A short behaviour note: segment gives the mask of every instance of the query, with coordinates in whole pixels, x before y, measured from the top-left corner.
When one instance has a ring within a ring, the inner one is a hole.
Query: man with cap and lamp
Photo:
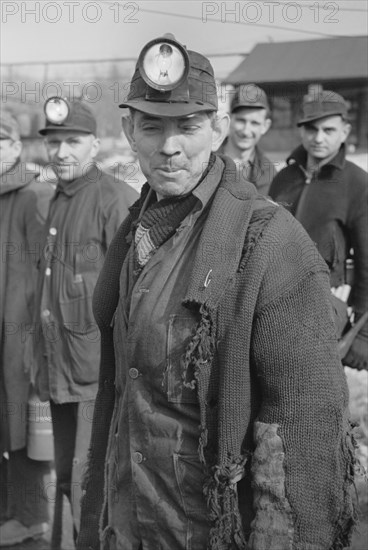
[[[92,416],[97,387],[100,356],[100,336],[92,312],[92,294],[109,245],[118,227],[127,214],[129,205],[136,199],[137,193],[126,184],[101,171],[94,159],[99,149],[96,119],[90,108],[81,100],[70,101],[54,96],[45,102],[46,125],[39,133],[44,136],[49,161],[58,177],[58,183],[45,228],[44,253],[41,260],[36,300],[36,329],[33,338],[33,363],[35,384],[41,398],[50,401],[54,438],[57,491],[66,495],[71,503],[75,536],[78,531],[80,511],[81,477],[88,450]]]
[[[330,269],[330,284],[335,296],[342,298],[348,282],[351,289],[347,303],[352,307],[355,322],[359,321],[368,309],[368,196],[367,173],[353,163],[345,159],[346,149],[345,143],[351,128],[348,119],[348,111],[347,104],[343,97],[333,91],[321,90],[304,98],[302,116],[298,122],[302,144],[293,151],[287,160],[287,166],[279,172],[273,181],[270,190],[270,197],[283,204],[303,225]],[[368,368],[368,323],[365,323],[357,335],[342,362],[346,365],[360,370]],[[352,278],[347,271],[347,263],[353,250],[354,274]]]
[[[267,195],[271,183],[277,172],[273,163],[261,150],[258,145],[260,140],[267,132],[272,124],[269,104],[267,96],[263,89],[254,84],[240,85],[236,91],[230,105],[230,123],[229,134],[217,152],[217,154],[224,154],[232,158],[237,166],[239,174],[244,179],[252,182],[262,195]]]
[[[0,266],[0,309],[1,335],[0,398],[1,404],[0,435],[1,501],[7,508],[0,527],[0,547],[18,544],[29,538],[38,538],[47,531],[49,518],[47,497],[45,488],[50,481],[50,463],[45,460],[33,460],[27,454],[27,405],[31,392],[30,374],[27,370],[25,352],[25,332],[32,323],[37,276],[37,264],[42,251],[43,230],[53,189],[47,182],[41,182],[38,173],[28,167],[21,159],[22,145],[18,122],[8,111],[2,111],[0,119],[0,230],[2,260]],[[6,451],[8,458],[3,457]]]
[[[218,103],[213,69],[207,58],[186,48],[170,34],[149,42],[141,51],[126,102],[120,106],[130,110],[123,124],[130,145],[137,154],[147,181],[111,244],[94,293],[94,315],[101,331],[101,369],[84,490],[78,550],[246,549],[305,548],[327,550],[349,542],[354,521],[354,505],[349,494],[354,451],[347,415],[347,385],[338,355],[327,269],[307,235],[285,210],[259,194],[253,185],[239,180],[233,160],[214,154],[228,129],[228,114],[217,115]]]

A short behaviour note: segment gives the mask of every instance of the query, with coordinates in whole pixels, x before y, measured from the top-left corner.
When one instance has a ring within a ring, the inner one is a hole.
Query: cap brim
[[[232,108],[231,112],[233,113],[239,109],[243,108],[252,109],[250,108],[259,109],[268,109],[269,107],[263,104],[259,103],[250,103],[252,104],[246,103],[247,104],[241,103],[243,104],[238,104]]]
[[[84,128],[80,127],[75,127],[55,126],[50,126],[39,130],[38,134],[43,135],[47,135],[48,133],[57,132],[69,131],[82,133],[87,134],[94,134],[93,130],[88,130]]]
[[[165,103],[141,100],[133,100],[119,105],[120,108],[129,108],[148,114],[161,117],[181,117],[200,112],[211,111],[215,112],[217,110],[213,105],[206,103],[192,103],[194,102],[186,103]]]
[[[334,112],[325,113],[305,118],[298,121],[297,124],[298,127],[311,122],[325,118],[327,118],[333,116],[337,116],[339,115],[345,119],[347,118],[347,113],[341,112],[341,110],[338,110]]]

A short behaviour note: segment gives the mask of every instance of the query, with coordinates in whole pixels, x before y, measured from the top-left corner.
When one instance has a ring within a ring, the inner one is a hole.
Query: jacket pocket
[[[62,335],[66,349],[68,353],[72,377],[75,382],[79,384],[88,384],[97,382],[100,357],[100,334],[92,313],[91,296],[86,296],[83,298],[77,299],[66,302],[60,302],[60,309],[62,320]]]
[[[176,452],[173,456],[175,475],[180,497],[184,512],[187,518],[195,520],[196,524],[200,524],[201,522],[208,523],[208,512],[203,492],[204,474],[203,469],[199,461],[198,455],[183,455]]]
[[[167,345],[167,358],[166,375],[167,393],[168,401],[174,403],[198,403],[197,393],[196,388],[192,389],[184,385],[184,376],[185,372],[184,359],[184,355],[188,345],[194,333],[196,325],[196,321],[195,317],[185,316],[174,314],[169,317]],[[186,379],[193,378],[194,373],[187,373]]]
[[[61,294],[63,301],[67,302],[67,301],[85,297],[86,296],[92,296],[98,277],[101,265],[97,262],[87,261],[82,252],[76,251],[73,256],[70,264],[65,263],[63,273],[63,286],[61,290]]]

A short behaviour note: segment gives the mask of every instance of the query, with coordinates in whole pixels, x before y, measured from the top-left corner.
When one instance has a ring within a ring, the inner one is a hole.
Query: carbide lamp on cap
[[[170,33],[161,38],[155,39],[149,42],[143,49],[138,60],[138,66],[142,77],[149,87],[163,92],[172,90],[180,86],[186,80],[189,70],[189,58],[186,50]]]
[[[213,69],[210,62],[206,57],[195,51],[189,50],[177,40],[170,32],[162,36],[152,40],[144,46],[139,56],[131,82],[127,98],[119,107],[133,109],[150,115],[162,117],[184,117],[196,113],[205,111],[210,112],[218,110],[217,88]]]
[[[71,131],[96,135],[97,129],[96,119],[93,113],[86,103],[79,99],[71,100],[56,96],[48,99],[45,103],[44,109],[46,117],[46,127],[38,131],[42,135],[46,135],[51,132],[58,131]]]
[[[46,118],[50,123],[54,124],[59,125],[63,124],[69,115],[70,109],[67,99],[58,97],[51,97],[45,102],[44,109]]]

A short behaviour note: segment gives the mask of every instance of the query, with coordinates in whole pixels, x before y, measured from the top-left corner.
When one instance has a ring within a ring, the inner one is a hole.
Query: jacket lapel
[[[214,198],[208,217],[202,232],[197,253],[194,262],[192,273],[184,303],[191,302],[199,304],[204,304],[211,309],[216,307],[221,297],[233,278],[238,268],[242,256],[245,238],[248,227],[253,211],[257,191],[253,185],[239,180],[236,175],[236,165],[226,157],[221,157],[225,164],[222,180]]]

